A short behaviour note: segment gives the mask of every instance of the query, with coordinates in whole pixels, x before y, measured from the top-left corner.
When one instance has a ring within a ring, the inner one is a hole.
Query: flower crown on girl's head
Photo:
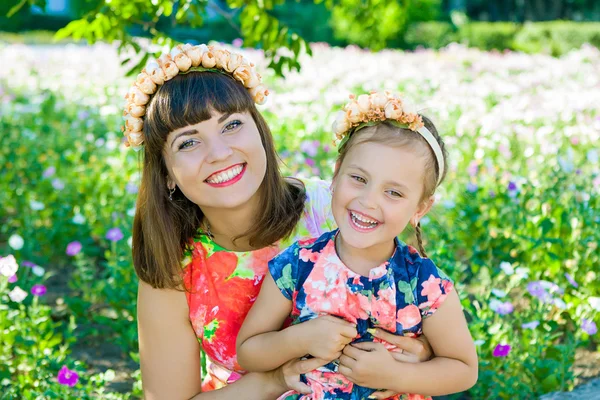
[[[242,83],[257,104],[264,104],[269,93],[268,89],[261,83],[261,76],[254,70],[254,65],[245,59],[241,54],[214,46],[185,44],[176,46],[170,53],[164,54],[157,60],[148,63],[138,76],[125,97],[126,102],[123,114],[125,118],[124,134],[127,139],[126,145],[139,150],[144,141],[143,132],[143,119],[152,95],[157,92],[159,86],[181,73],[187,73],[195,71],[208,71],[219,72],[231,76],[236,80]]]
[[[376,125],[384,121],[391,123],[396,126],[410,130],[421,135],[428,143],[435,155],[439,171],[437,183],[439,185],[444,173],[444,156],[440,145],[431,132],[425,127],[421,116],[413,112],[409,112],[401,98],[387,91],[383,93],[372,92],[368,95],[364,94],[357,97],[350,95],[351,101],[344,106],[343,110],[339,112],[333,126],[339,150],[344,145],[352,134],[363,127]]]

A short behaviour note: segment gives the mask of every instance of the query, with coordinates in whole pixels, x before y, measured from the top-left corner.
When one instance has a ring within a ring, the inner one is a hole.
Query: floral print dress
[[[316,179],[302,180],[306,189],[307,197],[303,214],[292,236],[269,247],[249,252],[235,252],[224,249],[214,242],[207,236],[200,233],[194,238],[182,261],[184,283],[186,287],[190,321],[207,359],[207,375],[203,377],[203,391],[218,389],[238,379],[244,372],[237,363],[236,350],[236,337],[249,310],[257,297],[264,277],[268,269],[268,262],[281,251],[298,240],[318,236],[335,228],[335,222],[331,213],[331,198],[328,182]]]
[[[391,258],[379,266],[370,270],[367,277],[351,271],[339,258],[335,249],[335,237],[338,231],[334,230],[324,234],[317,239],[301,240],[290,247],[269,262],[269,270],[282,294],[292,302],[292,325],[325,315],[334,315],[356,324],[358,335],[354,342],[381,341],[370,334],[367,329],[380,328],[398,335],[416,337],[422,334],[423,319],[433,314],[443,302],[453,287],[452,281],[427,258],[422,258],[414,248],[396,240],[396,249]],[[337,364],[332,362],[303,376],[302,381],[310,386],[313,392],[310,396],[291,391],[284,394],[278,399],[341,399],[356,400],[368,398],[375,390],[355,385],[337,372]],[[427,398],[419,395],[402,394],[392,399],[422,399]],[[393,345],[384,343],[389,350],[393,350]]]

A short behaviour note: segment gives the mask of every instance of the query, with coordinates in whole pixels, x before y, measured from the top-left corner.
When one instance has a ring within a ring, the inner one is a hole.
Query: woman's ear
[[[171,190],[175,189],[176,185],[176,183],[168,176],[166,177],[167,187],[170,191]]]
[[[414,228],[424,216],[429,212],[433,205],[435,201],[435,197],[431,196],[421,202],[416,211],[413,215],[410,221],[411,224]]]

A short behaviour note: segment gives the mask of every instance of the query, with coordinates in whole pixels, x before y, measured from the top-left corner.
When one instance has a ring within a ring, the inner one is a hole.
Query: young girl
[[[422,244],[419,220],[425,216],[433,204],[435,190],[444,177],[446,169],[445,147],[431,122],[416,114],[404,112],[402,100],[387,93],[360,96],[349,103],[334,125],[336,135],[341,141],[332,186],[332,209],[338,228],[315,239],[296,242],[269,263],[269,277],[265,278],[260,294],[243,325],[237,340],[238,362],[247,371],[266,371],[277,367],[291,359],[307,355],[329,361],[327,365],[302,376],[301,380],[313,393],[305,396],[290,390],[279,399],[363,399],[371,397],[380,388],[395,393],[449,394],[470,388],[477,381],[477,356],[457,295],[449,278],[426,257]],[[391,334],[414,337],[425,334],[437,357],[420,365],[397,361],[389,351]],[[397,237],[409,223],[415,227],[421,254],[417,250],[398,241]],[[289,315],[293,324],[304,323],[311,334],[304,335],[297,329],[295,338],[290,338],[290,330],[280,330]],[[282,345],[292,342],[297,346]]]

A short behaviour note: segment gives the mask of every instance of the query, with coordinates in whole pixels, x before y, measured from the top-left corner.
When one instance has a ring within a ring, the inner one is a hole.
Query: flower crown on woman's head
[[[140,149],[144,141],[143,132],[143,119],[152,95],[157,92],[159,86],[181,73],[187,73],[195,71],[211,71],[227,74],[243,84],[257,104],[264,104],[269,93],[268,89],[261,83],[261,76],[254,70],[254,65],[246,60],[241,54],[214,46],[185,44],[176,46],[170,53],[163,54],[158,60],[148,63],[138,76],[125,97],[126,102],[123,114],[125,118],[124,134],[127,139],[126,145],[131,146],[135,149]]]
[[[401,98],[386,90],[384,93],[372,92],[368,95],[364,94],[357,97],[350,95],[351,101],[339,112],[333,125],[333,129],[339,149],[344,145],[352,134],[363,127],[376,125],[384,121],[391,123],[396,126],[410,130],[421,135],[428,143],[435,155],[439,171],[437,183],[439,185],[444,173],[444,158],[442,149],[436,138],[424,125],[422,117],[418,113],[409,111]]]

